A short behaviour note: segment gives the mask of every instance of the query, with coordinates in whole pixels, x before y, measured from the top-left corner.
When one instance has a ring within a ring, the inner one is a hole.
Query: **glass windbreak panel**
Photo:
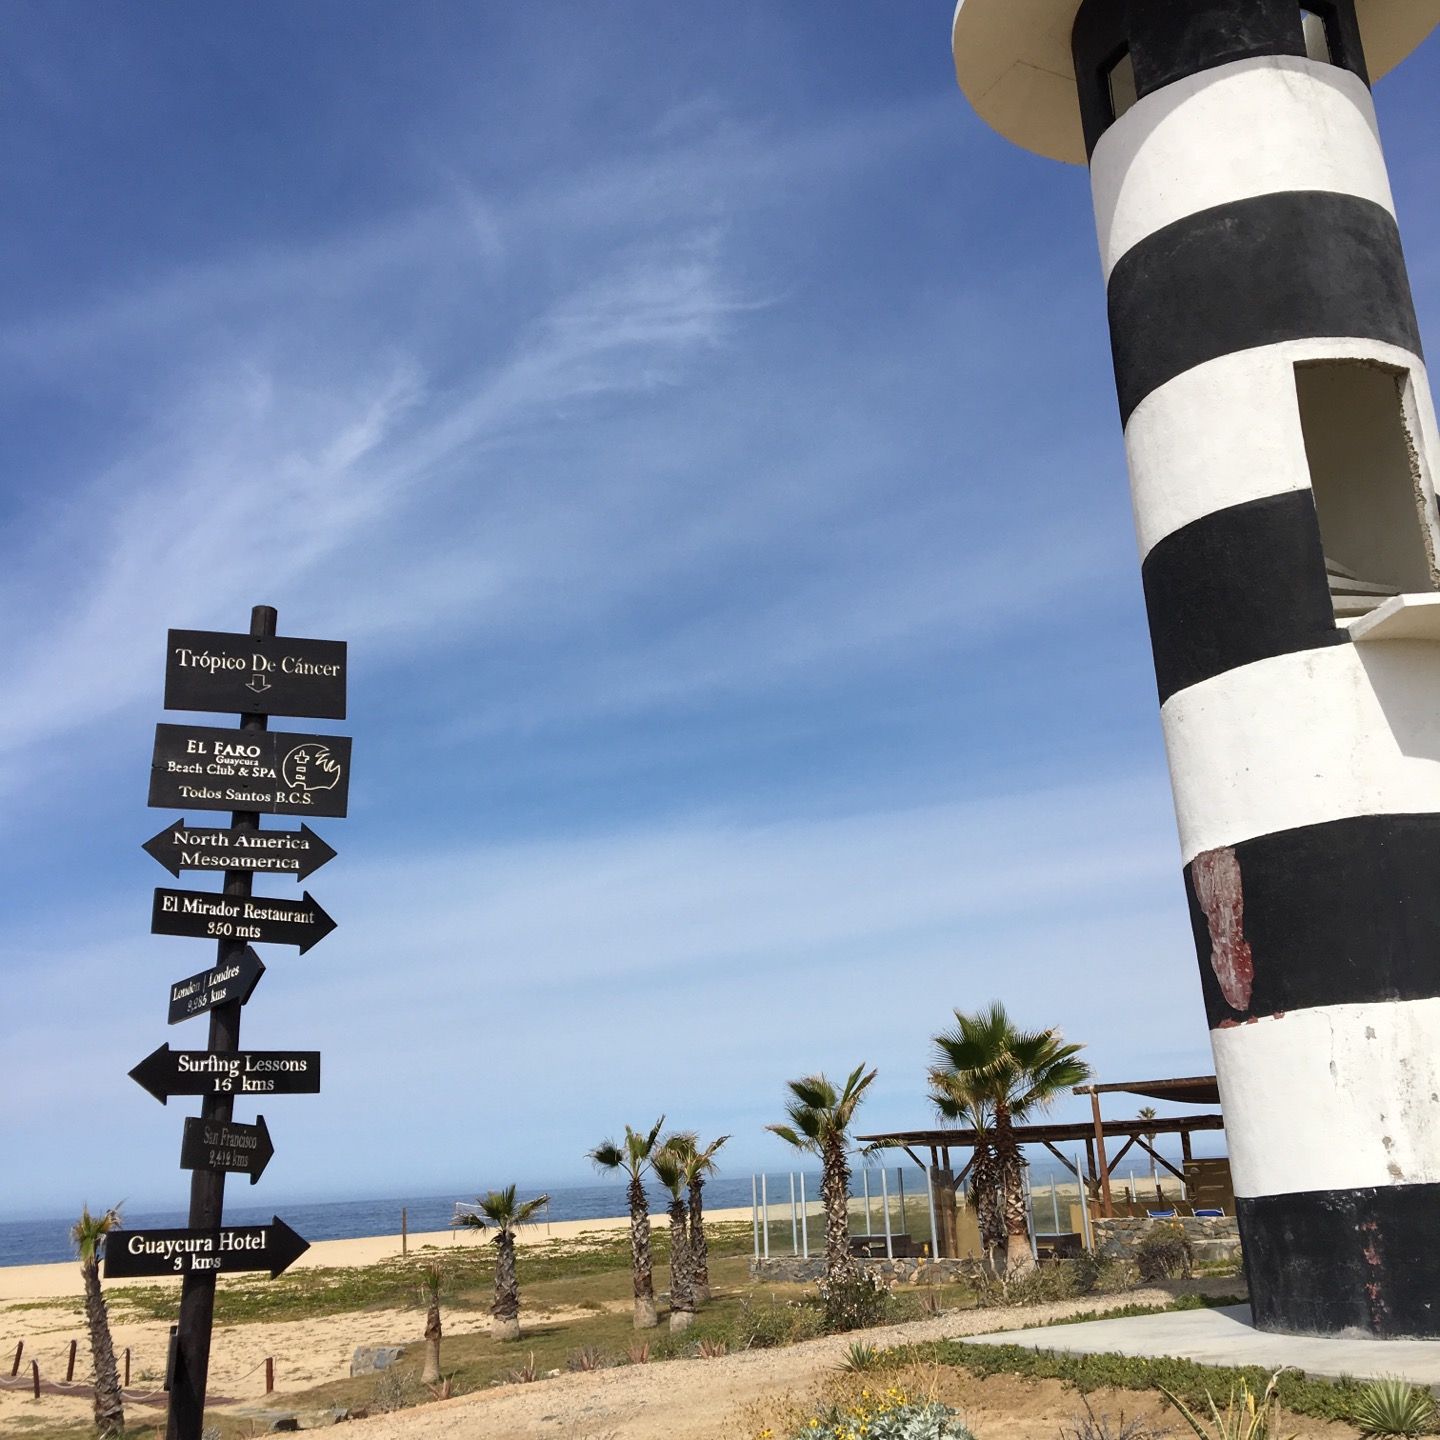
[[[1335,62],[1326,17],[1302,6],[1301,13],[1306,57],[1314,61],[1330,64]]]
[[[1138,97],[1134,67],[1131,55],[1128,49],[1107,69],[1106,78],[1112,114],[1117,120],[1135,104]]]
[[[1299,364],[1295,370],[1300,419],[1332,598],[1338,619],[1365,614],[1393,594],[1434,591],[1434,561],[1416,449],[1406,417],[1407,374],[1356,360]]]

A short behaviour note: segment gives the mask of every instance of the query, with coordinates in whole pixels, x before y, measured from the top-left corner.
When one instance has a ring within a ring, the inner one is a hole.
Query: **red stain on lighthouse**
[[[1196,897],[1207,921],[1211,948],[1210,961],[1225,1000],[1232,1009],[1243,1012],[1249,1006],[1254,974],[1253,956],[1244,932],[1244,902],[1240,866],[1233,847],[1211,849],[1198,855],[1191,866]]]

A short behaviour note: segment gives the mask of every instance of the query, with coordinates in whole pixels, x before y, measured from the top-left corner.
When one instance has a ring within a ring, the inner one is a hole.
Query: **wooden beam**
[[[1113,1205],[1110,1181],[1110,1172],[1106,1157],[1104,1138],[1104,1129],[1098,1096],[1092,1087],[1090,1096],[1091,1100],[1095,1142],[1098,1159],[1102,1212],[1105,1218],[1113,1218]]]
[[[923,1171],[926,1168],[923,1162],[908,1145],[901,1145],[900,1147],[916,1166]]]
[[[1069,1159],[1048,1140],[1042,1140],[1041,1144],[1064,1165],[1067,1170],[1079,1179],[1080,1175],[1076,1165]]]
[[[1152,1158],[1156,1162],[1183,1182],[1184,1178],[1183,1172],[1177,1168],[1164,1157],[1159,1154],[1147,1143],[1142,1138],[1136,1141]]]

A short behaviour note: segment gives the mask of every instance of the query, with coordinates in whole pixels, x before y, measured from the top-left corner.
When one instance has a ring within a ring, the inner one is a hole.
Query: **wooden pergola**
[[[1219,1104],[1219,1093],[1214,1075],[1081,1086],[1074,1093],[1091,1095],[1092,1121],[1018,1125],[1013,1129],[1019,1145],[1041,1144],[1079,1180],[1088,1179],[1106,1217],[1113,1215],[1110,1176],[1129,1150],[1136,1145],[1183,1182],[1184,1173],[1155,1151],[1148,1136],[1179,1135],[1183,1162],[1192,1159],[1191,1136],[1198,1132],[1223,1131],[1224,1123],[1221,1113],[1117,1120],[1103,1120],[1098,1096],[1105,1093],[1128,1093],[1154,1099],[1195,1104]],[[951,1149],[969,1149],[972,1155],[951,1183],[961,1184],[974,1163],[974,1151],[979,1138],[976,1129],[958,1127],[881,1133],[856,1137],[862,1144],[875,1149],[901,1149],[921,1170],[927,1168],[916,1149],[929,1149],[931,1172],[951,1172]],[[1067,1143],[1084,1145],[1088,1176],[1082,1177],[1075,1163],[1058,1146]],[[1111,1159],[1105,1141],[1124,1140]]]

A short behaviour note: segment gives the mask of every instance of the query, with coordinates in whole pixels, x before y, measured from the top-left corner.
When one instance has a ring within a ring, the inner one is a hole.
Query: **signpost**
[[[242,1271],[268,1271],[274,1279],[310,1248],[308,1242],[276,1216],[270,1225],[220,1227],[206,1232],[190,1229],[116,1230],[107,1239],[102,1267],[106,1280],[171,1275],[206,1275]]]
[[[157,724],[148,802],[150,806],[233,811],[243,804],[249,813],[342,817],[347,813],[351,742],[348,737],[276,732],[242,733],[215,727],[163,724]]]
[[[172,1025],[230,1002],[246,1003],[265,971],[263,963],[252,948],[246,945],[239,956],[221,965],[207,969],[171,985],[168,1021]]]
[[[252,831],[188,826],[182,816],[143,844],[142,848],[177,879],[183,870],[249,870],[253,873],[287,874],[302,881],[336,855],[335,851],[304,823],[298,831]]]
[[[254,1126],[232,1122],[214,1122],[192,1117],[186,1119],[183,1133],[180,1164],[183,1169],[247,1174],[252,1185],[257,1182],[274,1154],[269,1132],[263,1116],[259,1115]]]
[[[238,1123],[232,1114],[236,1096],[314,1094],[320,1087],[320,1052],[240,1049],[240,1014],[266,968],[250,943],[296,945],[303,954],[336,925],[307,892],[300,901],[253,896],[253,877],[267,873],[302,881],[336,854],[307,824],[297,831],[261,829],[261,814],[342,817],[347,813],[351,743],[348,737],[270,731],[270,714],[340,720],[346,716],[347,646],[342,642],[276,636],[276,611],[257,605],[248,635],[186,630],[169,631],[165,678],[166,708],[237,713],[240,729],[174,724],[157,724],[149,790],[149,805],[177,811],[229,810],[229,828],[189,826],[183,815],[143,845],[176,878],[184,869],[222,873],[221,892],[157,888],[152,905],[152,933],[217,940],[215,964],[169,986],[168,1023],[206,1013],[210,1023],[205,1050],[173,1050],[163,1043],[129,1073],[162,1104],[172,1095],[200,1095],[200,1115],[185,1120],[180,1167],[192,1171],[188,1229],[115,1231],[106,1239],[105,1277],[182,1276],[179,1318],[173,1334],[166,1440],[201,1440],[217,1275],[233,1271],[283,1272],[309,1245],[277,1216],[270,1226],[223,1226],[225,1174],[243,1174],[256,1183],[275,1153],[264,1117]]]
[[[228,712],[255,715],[279,714],[344,720],[346,713],[347,645],[343,642],[256,635],[251,635],[171,629],[168,642],[164,705],[166,709]]]
[[[152,909],[151,933],[198,938],[234,939],[238,941],[296,945],[302,954],[336,928],[336,923],[306,891],[300,901],[156,888]]]
[[[320,1093],[320,1051],[230,1051],[222,1053],[171,1050],[168,1043],[162,1044],[130,1071],[128,1075],[164,1105],[171,1095],[255,1095]]]

